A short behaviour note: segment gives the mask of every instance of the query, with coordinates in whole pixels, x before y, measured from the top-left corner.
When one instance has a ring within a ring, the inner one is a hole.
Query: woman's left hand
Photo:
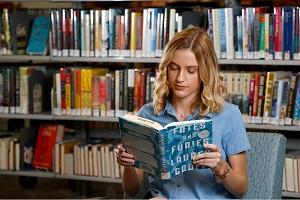
[[[201,154],[194,156],[193,160],[193,164],[199,167],[205,166],[210,168],[214,171],[221,163],[221,153],[217,145],[213,144],[204,144],[204,148],[208,151]]]

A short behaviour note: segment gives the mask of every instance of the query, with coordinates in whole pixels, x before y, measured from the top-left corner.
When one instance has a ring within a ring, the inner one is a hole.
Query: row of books
[[[52,171],[53,153],[53,148],[56,141],[60,141],[63,139],[65,130],[63,125],[55,124],[41,124],[38,129],[33,127],[27,128],[23,128],[17,133],[11,133],[1,134],[0,143],[0,170],[13,170],[17,171],[22,170],[29,170],[34,168],[48,171]]]
[[[50,26],[51,24],[49,16],[49,10],[12,10],[4,9],[0,11],[0,55],[22,55],[26,54],[33,55],[47,55],[49,36]]]
[[[176,8],[146,8],[138,12],[127,8],[111,8],[107,10],[95,10],[97,9],[87,10],[65,9],[51,11],[52,31],[52,56],[71,56],[94,57],[105,57],[109,56],[116,57],[161,57],[163,48],[170,39],[178,32],[192,24],[198,26],[202,26],[202,19],[204,20],[200,12],[192,11],[188,11],[176,12]],[[207,13],[202,13],[204,15]]]
[[[300,60],[300,55],[299,38],[300,34],[299,29],[299,17],[300,11],[299,7],[275,7],[272,9],[265,7],[249,7],[247,8],[232,8],[210,9],[208,12],[208,17],[209,23],[208,32],[213,42],[216,53],[218,58],[227,59],[267,59],[292,60],[290,59]]]
[[[18,138],[10,135],[8,134],[0,134],[0,170],[13,170],[17,171],[20,170],[20,144]]]
[[[0,134],[0,170],[10,170],[15,171],[33,169],[39,169],[47,171],[52,171],[58,174],[67,175],[78,175],[102,177],[116,179],[121,178],[121,168],[116,161],[115,152],[116,150],[112,144],[104,143],[102,141],[90,143],[73,137],[69,139],[63,139],[65,132],[63,125],[53,124],[41,124],[38,130],[34,129],[23,129],[20,134]]]
[[[300,99],[300,77],[299,73],[295,74],[284,71],[271,71],[267,72],[226,72],[222,73],[224,82],[228,90],[228,101],[238,105],[244,117],[244,121],[248,123],[259,123],[279,125],[299,125],[300,113],[299,105]]]
[[[155,78],[153,73],[148,69],[131,69],[117,70],[109,72],[107,68],[61,68],[59,73],[56,73],[53,77],[52,99],[53,113],[55,115],[72,115],[113,117],[122,115],[127,112],[135,113],[146,103],[152,101],[154,82]]]
[[[19,66],[21,67],[4,67],[0,69],[0,113],[19,113],[23,114],[34,113],[40,113],[46,110],[50,111],[50,102],[46,99],[50,99],[50,89],[47,89],[51,83],[48,79],[46,73],[46,68],[43,66],[31,66],[25,67]]]
[[[85,142],[81,140],[77,139],[71,139],[69,140],[64,140],[60,142],[55,144],[55,173],[66,175],[79,175],[100,177],[104,177],[108,178],[117,179],[121,177],[121,166],[116,162],[115,149],[113,144],[101,143],[96,144]]]
[[[144,104],[152,101],[155,76],[155,72],[148,69],[128,69],[109,71],[108,68],[84,68],[74,67],[60,68],[59,72],[53,73],[52,89],[45,76],[45,69],[42,67],[8,67],[0,70],[0,102],[2,102],[0,109],[1,113],[38,113],[50,110],[50,105],[46,103],[46,99],[51,99],[52,110],[52,114],[57,115],[88,116],[94,116],[111,117],[120,116],[126,113],[136,113]],[[222,73],[224,83],[228,90],[228,101],[238,105],[244,116],[245,123],[260,123],[280,125],[299,125],[300,113],[299,109],[300,89],[300,83],[299,79],[300,75],[282,71],[256,72],[236,72],[226,71]]]
[[[285,162],[283,174],[283,183],[282,188],[284,191],[293,192],[300,192],[300,151],[298,150],[288,150],[285,157]]]

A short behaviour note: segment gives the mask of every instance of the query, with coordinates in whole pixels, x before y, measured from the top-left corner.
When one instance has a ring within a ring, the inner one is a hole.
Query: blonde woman
[[[219,77],[219,70],[215,53],[211,42],[206,32],[199,28],[189,28],[175,35],[167,45],[161,62],[159,66],[159,70],[155,85],[153,102],[143,106],[137,115],[159,122],[162,126],[175,121],[192,120],[202,118],[211,118],[213,123],[213,144],[208,144],[204,147],[210,151],[193,157],[193,164],[197,166],[206,166],[209,168],[203,169],[197,169],[186,172],[170,180],[161,180],[157,177],[148,175],[148,180],[150,185],[148,190],[152,197],[165,199],[210,198],[216,199],[241,197],[247,190],[247,181],[246,152],[250,147],[247,137],[241,114],[237,106],[231,104],[224,101],[226,94],[226,89],[223,85]],[[132,155],[126,152],[123,146],[118,146],[117,160],[119,164],[125,167],[122,177],[123,189],[129,195],[135,195],[139,190],[139,185],[143,183],[144,171],[133,167],[134,159]]]

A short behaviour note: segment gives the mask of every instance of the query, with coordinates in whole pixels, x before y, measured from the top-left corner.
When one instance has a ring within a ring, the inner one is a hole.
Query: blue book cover
[[[46,55],[47,51],[48,44],[48,40],[50,28],[50,17],[48,16],[37,16],[39,17],[35,18],[33,24],[29,41],[27,48],[27,54],[34,55]]]
[[[225,13],[225,9],[219,9],[218,12],[219,10],[220,22],[220,37],[221,53],[221,57],[222,59],[226,59],[227,57],[226,39],[226,24]]]
[[[121,139],[123,145],[129,153],[133,154],[135,161],[135,167],[142,169],[163,179],[168,179],[181,174],[187,171],[193,170],[196,168],[192,163],[192,158],[196,155],[205,152],[204,145],[206,143],[212,143],[212,119],[205,119],[188,121],[174,122],[162,127],[159,123],[140,117],[128,114],[121,117],[119,117],[119,124]]]
[[[293,12],[294,12],[292,7],[284,7],[283,10],[283,30],[284,28],[283,35],[283,41],[284,59],[287,60],[293,59],[293,20]]]

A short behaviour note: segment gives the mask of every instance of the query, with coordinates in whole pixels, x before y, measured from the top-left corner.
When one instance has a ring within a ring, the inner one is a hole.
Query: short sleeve
[[[230,107],[230,112],[229,110],[227,121],[228,119],[228,131],[224,132],[223,140],[222,141],[223,147],[227,157],[229,157],[238,153],[249,150],[250,146],[246,132],[246,131],[242,117],[241,113],[237,106],[233,105],[235,106]]]

